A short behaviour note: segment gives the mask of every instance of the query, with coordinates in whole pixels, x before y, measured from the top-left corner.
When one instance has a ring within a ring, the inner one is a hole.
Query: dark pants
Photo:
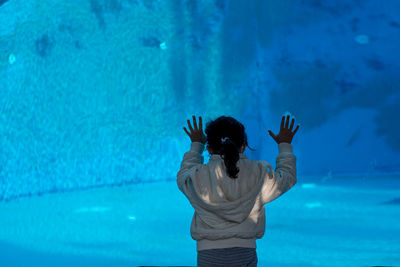
[[[204,250],[198,251],[197,258],[197,266],[200,267],[246,267],[257,267],[258,258],[257,257],[256,248],[234,247],[233,248],[213,249]]]

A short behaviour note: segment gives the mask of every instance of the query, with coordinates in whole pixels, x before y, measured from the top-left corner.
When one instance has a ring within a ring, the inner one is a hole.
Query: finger
[[[190,120],[187,120],[188,124],[188,127],[192,133],[193,129],[190,123]]]
[[[190,137],[190,134],[184,126],[183,128],[185,132],[186,132],[189,137]]]
[[[299,128],[299,124],[295,129],[293,133],[293,135],[296,133]]]
[[[276,140],[276,135],[270,130],[268,130],[269,133],[274,140]]]
[[[281,122],[280,129],[283,129],[284,127],[285,116],[283,116]]]
[[[285,128],[287,129],[289,125],[289,119],[290,115],[287,115],[286,119]]]
[[[198,131],[196,119],[194,114],[193,116],[193,120],[194,128],[197,132]]]
[[[202,133],[202,118],[200,115],[199,120],[199,128]]]
[[[291,124],[289,130],[291,131],[292,130],[294,125],[294,120],[296,119],[292,118]]]

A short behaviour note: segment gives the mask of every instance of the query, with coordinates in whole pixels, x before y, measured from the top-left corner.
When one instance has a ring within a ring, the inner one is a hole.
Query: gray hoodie
[[[197,251],[208,249],[236,247],[245,247],[256,248],[255,240],[263,237],[265,230],[265,213],[264,204],[272,201],[283,194],[296,184],[296,158],[292,152],[293,148],[290,143],[280,143],[278,147],[279,153],[276,159],[276,168],[274,172],[271,165],[265,161],[256,161],[249,159],[241,152],[237,165],[239,171],[237,180],[227,176],[224,160],[217,154],[213,154],[207,164],[203,164],[204,159],[202,155],[205,145],[200,142],[192,142],[190,151],[184,154],[180,169],[177,175],[177,185],[189,200],[195,211],[191,224],[191,237],[197,241]]]

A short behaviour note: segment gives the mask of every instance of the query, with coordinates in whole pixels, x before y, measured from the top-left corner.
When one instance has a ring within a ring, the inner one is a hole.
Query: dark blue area
[[[228,0],[216,0],[214,1],[216,6],[216,7],[220,9],[221,11],[225,11],[225,8],[226,10],[228,4]]]
[[[172,27],[173,31],[174,41],[171,45],[171,55],[168,60],[168,64],[171,68],[171,88],[173,88],[173,99],[170,101],[178,103],[183,100],[186,96],[186,91],[185,89],[187,85],[186,72],[186,68],[188,64],[185,54],[180,51],[184,51],[185,35],[187,30],[184,26],[184,10],[181,1],[173,1],[171,7],[172,5],[173,19],[174,17],[173,23],[174,27]],[[177,109],[181,108],[183,110],[179,104]]]
[[[367,58],[365,62],[367,66],[368,67],[376,71],[383,71],[385,69],[385,65],[384,64],[380,59],[376,58],[369,58],[368,60]]]
[[[103,9],[99,2],[100,1],[94,0],[90,0],[91,10],[95,15],[98,21],[100,28],[104,29],[106,25],[103,13]]]
[[[335,82],[337,86],[339,89],[340,94],[346,94],[354,90],[358,85],[354,82],[348,80],[342,79]]]
[[[35,45],[37,53],[42,57],[43,57],[47,56],[52,46],[52,42],[51,42],[49,37],[47,34],[43,34],[42,36],[35,41]]]
[[[400,23],[395,21],[391,21],[389,25],[392,27],[400,29]]]
[[[312,8],[321,12],[324,12],[332,16],[337,17],[343,16],[345,13],[350,12],[353,8],[361,6],[360,5],[360,1],[356,1],[350,2],[346,0],[329,1],[311,0],[301,0],[302,4],[307,5]]]
[[[148,47],[156,47],[158,48],[160,46],[161,42],[157,37],[151,36],[149,37],[147,37],[141,38],[141,42],[143,46]]]
[[[400,205],[400,198],[396,198],[385,202],[379,203],[382,205]]]
[[[228,92],[232,90],[233,82],[235,80],[239,77],[248,75],[251,70],[251,65],[255,60],[257,56],[257,41],[258,37],[257,32],[257,24],[260,22],[256,19],[250,19],[248,18],[257,15],[257,9],[265,7],[261,1],[258,7],[243,1],[234,1],[229,3],[229,10],[222,24],[222,42],[224,45],[222,48],[222,55],[221,66],[223,70],[221,74],[222,78],[223,91]]]
[[[9,1],[7,0],[0,0],[0,6],[1,6],[5,3]]]
[[[76,39],[75,43],[74,43],[76,48],[81,49],[82,47],[81,43],[77,40]]]
[[[359,140],[359,136],[361,132],[361,127],[356,130],[355,131],[349,139],[347,143],[347,147],[348,146],[354,145],[352,144],[357,141],[358,138]]]
[[[58,28],[61,32],[69,32],[71,34],[73,33],[72,26],[67,24],[61,23]]]
[[[122,6],[119,0],[90,0],[90,8],[91,12],[95,15],[98,21],[98,24],[103,31],[106,27],[105,14],[108,13],[118,16],[122,9]]]
[[[150,10],[153,10],[154,11],[158,9],[160,4],[159,2],[161,1],[153,0],[142,0],[143,5]]]

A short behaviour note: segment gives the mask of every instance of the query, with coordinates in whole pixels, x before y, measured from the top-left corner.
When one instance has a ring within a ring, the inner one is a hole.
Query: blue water
[[[267,218],[266,236],[260,241],[259,262],[271,266],[344,266],[399,265],[399,227],[400,126],[397,115],[400,111],[400,21],[399,17],[400,1],[294,0],[277,1],[215,0],[88,0],[70,1],[0,0],[0,215],[1,219],[0,254],[10,266],[26,266],[26,261],[42,266],[54,266],[54,262],[61,258],[65,265],[100,266],[144,265],[195,265],[195,244],[189,234],[192,209],[174,184],[183,154],[190,148],[190,140],[182,129],[192,115],[202,116],[204,123],[221,115],[233,116],[245,125],[249,146],[256,149],[244,151],[248,158],[276,163],[277,147],[267,130],[277,132],[282,114],[288,110],[302,126],[292,142],[297,160],[298,185],[286,196],[272,203]],[[155,202],[150,196],[154,191],[164,196],[163,202]],[[157,191],[161,183],[170,189],[169,194]],[[139,186],[145,187],[146,196],[135,190]],[[154,212],[147,214],[147,202]],[[171,228],[158,227],[162,221]]]
[[[190,204],[177,188],[176,182],[158,182],[115,187],[110,187],[55,194],[49,194],[39,197],[23,198],[7,203],[0,203],[0,251],[3,266],[44,266],[196,266],[196,243],[190,236],[190,224],[193,214],[193,209]],[[394,177],[381,177],[385,182],[387,178],[395,182],[392,189],[381,187],[349,187],[348,182],[355,184],[367,184],[361,177],[339,177],[336,185],[311,177],[298,177],[299,181],[290,191],[277,200],[266,205],[266,230],[263,238],[257,240],[258,266],[399,266],[400,259],[399,250],[400,226],[398,222],[400,210],[400,204],[383,204],[400,196],[400,176]]]

